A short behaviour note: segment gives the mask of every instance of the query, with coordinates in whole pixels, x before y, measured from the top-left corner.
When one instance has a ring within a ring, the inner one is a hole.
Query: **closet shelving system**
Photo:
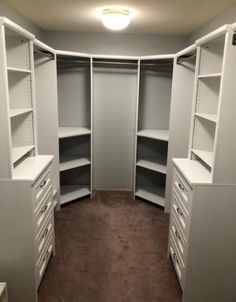
[[[165,188],[167,169],[167,161],[169,134],[169,124],[171,97],[173,62],[174,55],[164,55],[160,56],[144,57],[139,61],[138,80],[138,92],[136,126],[136,143],[135,154],[136,162],[134,176],[135,176],[134,187],[135,196],[142,198],[164,207],[165,205]]]
[[[92,194],[92,59],[88,56],[82,54],[71,52],[57,51],[57,68],[58,90],[59,129],[58,133],[59,141],[60,165],[59,163],[61,191],[60,203],[63,204],[76,199]]]

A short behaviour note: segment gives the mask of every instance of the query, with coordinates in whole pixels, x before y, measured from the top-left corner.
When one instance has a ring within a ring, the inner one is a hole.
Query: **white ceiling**
[[[46,30],[65,30],[91,32],[102,32],[107,31],[102,25],[97,15],[100,8],[115,6],[120,5],[130,9],[134,16],[130,26],[124,31],[130,33],[174,34],[187,34],[191,33],[212,18],[222,13],[236,3],[236,0],[124,0],[112,2],[107,0],[5,0],[10,5],[40,28]]]

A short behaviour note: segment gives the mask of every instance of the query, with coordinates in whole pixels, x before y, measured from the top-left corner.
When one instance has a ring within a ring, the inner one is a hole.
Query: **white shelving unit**
[[[58,93],[59,123],[59,128],[58,132],[60,156],[60,163],[61,203],[62,204],[87,196],[91,195],[92,189],[92,66],[90,56],[82,57],[78,54],[58,51],[57,56]]]
[[[137,132],[135,154],[136,161],[134,187],[135,196],[154,203],[163,207],[165,206],[165,180],[167,172],[167,159],[169,135],[169,121],[172,83],[173,55],[168,56],[160,56],[142,59],[139,63],[138,97],[137,106],[136,128]]]

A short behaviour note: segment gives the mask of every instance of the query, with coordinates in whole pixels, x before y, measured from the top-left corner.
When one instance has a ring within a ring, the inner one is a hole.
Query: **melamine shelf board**
[[[59,139],[70,137],[86,135],[91,134],[91,130],[87,129],[89,128],[77,127],[59,127]]]
[[[215,114],[211,114],[199,113],[195,113],[195,116],[215,123],[217,122],[217,115]]]
[[[67,202],[71,201],[90,195],[90,187],[87,185],[62,185],[61,188],[61,204],[67,203]]]
[[[31,108],[25,108],[21,109],[10,109],[10,116],[11,118],[22,115],[23,114],[29,113],[33,111],[33,109]]]
[[[49,166],[51,162],[52,164],[53,158],[53,156],[49,155],[37,155],[39,156],[34,156],[28,157],[13,169],[13,174],[12,178],[16,180],[19,180],[36,181],[39,176],[40,176],[47,166]]]
[[[75,157],[61,157],[60,160],[60,172],[71,169],[84,166],[90,164],[90,160],[89,159],[85,157],[81,158]]]
[[[214,73],[210,74],[206,74],[198,75],[199,80],[200,79],[209,78],[217,78],[221,77],[222,74],[220,73]]]
[[[26,145],[28,146],[16,147],[12,148],[13,163],[17,162],[20,159],[29,152],[34,149],[35,146],[33,145]]]
[[[136,196],[144,199],[164,207],[165,203],[165,199],[164,196],[165,192],[165,188],[164,187],[150,186],[139,186],[137,189],[135,194]]]
[[[139,159],[137,162],[137,166],[141,167],[154,171],[159,172],[166,175],[167,171],[166,159],[148,159],[150,160],[143,159]]]
[[[167,130],[162,130],[148,129],[144,129],[146,130],[142,130],[138,131],[137,135],[143,137],[151,138],[154,139],[164,141],[168,141],[169,139],[169,131]]]
[[[212,167],[213,157],[213,152],[205,151],[194,149],[190,150],[203,161],[210,167]]]
[[[177,158],[173,158],[173,162],[177,168],[190,184],[194,185],[198,185],[203,184],[201,185],[213,183],[212,182],[212,177],[210,171],[199,162],[195,160],[192,160],[188,158],[181,159]]]
[[[10,72],[16,72],[27,73],[31,73],[31,70],[29,69],[18,68],[12,67],[8,66],[10,67],[7,67],[7,70]]]

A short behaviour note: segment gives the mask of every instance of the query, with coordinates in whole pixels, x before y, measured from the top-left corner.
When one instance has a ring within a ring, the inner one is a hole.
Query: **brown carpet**
[[[181,291],[172,264],[167,258],[168,221],[170,217],[163,213],[163,209],[150,203],[140,200],[133,200],[130,192],[98,191],[92,200],[85,199],[71,203],[63,207],[60,212],[56,213],[56,257],[51,259],[46,273],[39,290],[39,302],[175,302],[181,302]]]

